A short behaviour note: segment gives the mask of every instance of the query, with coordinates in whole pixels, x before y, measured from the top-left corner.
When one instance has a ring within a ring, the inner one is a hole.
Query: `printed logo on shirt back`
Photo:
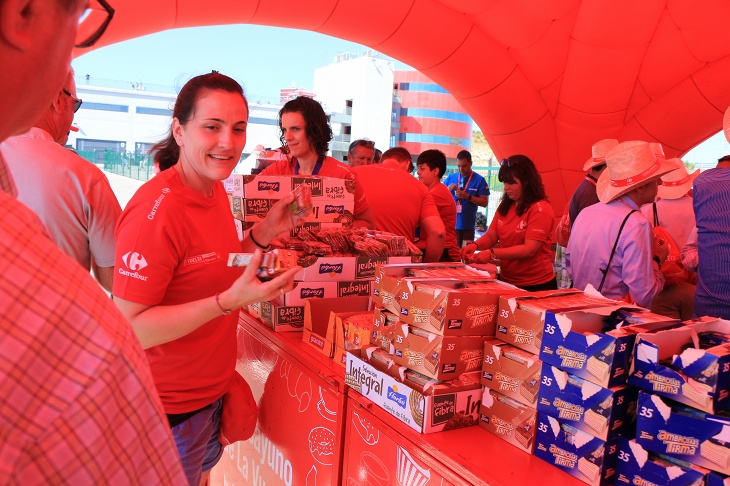
[[[121,275],[137,279],[145,282],[149,277],[138,274],[140,273],[138,272],[148,266],[146,259],[139,253],[131,250],[122,256],[122,261],[126,269],[119,266],[118,273]]]

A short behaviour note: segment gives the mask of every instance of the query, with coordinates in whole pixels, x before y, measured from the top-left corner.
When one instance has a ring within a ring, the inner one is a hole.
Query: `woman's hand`
[[[256,250],[253,257],[241,276],[233,284],[228,290],[220,293],[219,298],[221,306],[225,309],[237,309],[255,302],[273,300],[294,288],[293,277],[302,268],[297,266],[276,277],[271,280],[263,282],[259,279],[256,273],[261,261],[262,255],[261,250]]]
[[[470,263],[474,257],[474,255],[477,249],[477,245],[475,243],[471,243],[464,246],[461,250],[461,258],[464,263]]]
[[[475,255],[472,262],[482,264],[490,263],[494,258],[494,253],[490,248],[489,250],[485,250]]]
[[[256,225],[256,240],[263,245],[268,245],[269,242],[281,234],[289,231],[303,224],[303,218],[292,213],[292,204],[296,198],[295,194],[291,193],[286,196],[275,203],[271,208],[262,222]]]

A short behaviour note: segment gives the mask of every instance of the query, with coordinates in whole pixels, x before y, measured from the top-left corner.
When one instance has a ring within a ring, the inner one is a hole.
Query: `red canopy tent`
[[[634,139],[661,142],[668,157],[678,157],[722,128],[723,113],[730,103],[730,90],[725,75],[730,72],[730,43],[722,34],[730,23],[730,2],[723,0],[547,0],[539,2],[532,0],[319,0],[304,2],[299,0],[124,0],[113,5],[118,12],[98,47],[163,30],[194,26],[245,23],[310,30],[366,45],[418,69],[455,96],[479,126],[498,158],[521,152],[536,161],[550,197],[558,214],[583,175],[582,166],[594,142],[602,138]]]

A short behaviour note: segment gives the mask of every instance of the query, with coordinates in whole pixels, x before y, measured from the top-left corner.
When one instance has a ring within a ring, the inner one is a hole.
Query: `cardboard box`
[[[390,264],[377,267],[373,287],[373,301],[384,308],[400,316],[401,306],[394,298],[396,290],[402,279],[407,278],[432,279],[446,281],[459,279],[452,277],[436,277],[425,275],[430,272],[438,272],[462,274],[459,278],[464,278],[467,274],[475,277],[493,278],[487,274],[468,267],[462,263],[409,263],[404,264]]]
[[[447,336],[494,336],[500,295],[526,295],[527,292],[504,282],[493,280],[486,281],[480,280],[481,286],[477,288],[465,288],[465,284],[475,280],[446,280],[402,279],[395,292],[396,300],[400,306],[400,317],[403,322],[436,334]]]
[[[223,183],[227,193],[242,198],[282,199],[302,183],[310,186],[312,190],[312,199],[318,199],[330,201],[354,201],[354,181],[336,178],[304,176],[279,176],[256,174],[258,175],[249,175],[231,174]]]
[[[294,279],[308,282],[329,281],[373,280],[375,276],[375,271],[378,265],[393,263],[411,263],[411,256],[387,257],[374,257],[340,256],[338,257],[321,257],[304,262],[300,261],[300,265],[306,265],[295,275]]]
[[[526,295],[510,295],[500,297],[499,306],[499,313],[497,321],[496,338],[537,355],[540,349],[544,327],[545,315],[548,310],[555,312],[594,307],[605,307],[615,304],[615,302],[602,298],[590,296],[577,289],[564,289],[566,290],[533,292]]]
[[[478,425],[486,430],[518,448],[530,454],[532,454],[535,436],[537,413],[535,409],[507,397],[495,391],[485,387],[483,391],[481,411]]]
[[[623,437],[618,437],[618,454],[616,464],[615,485],[655,485],[678,486],[697,486],[705,484],[706,470],[702,470],[687,463],[687,467],[666,461],[647,451],[633,440],[628,440]]]
[[[275,332],[298,331],[302,331],[304,324],[304,306],[283,306],[273,302],[265,301],[259,303],[260,309],[259,320]]]
[[[636,440],[644,449],[676,458],[725,474],[730,474],[730,417],[708,414],[675,402],[671,406],[659,396],[641,391],[639,395],[637,418],[637,435]]]
[[[383,330],[392,325],[399,322],[398,315],[392,313],[377,305],[374,305],[373,331],[371,337],[371,343],[375,346],[381,346],[381,335]],[[385,349],[389,350],[389,343]]]
[[[336,328],[330,325],[331,313],[365,312],[369,309],[370,303],[369,297],[353,297],[348,299],[328,298],[307,300],[304,306],[304,328],[303,341],[316,349],[326,356],[333,357],[336,338]]]
[[[654,314],[639,307],[620,307],[614,306],[564,312],[546,312],[540,354],[540,359],[582,378],[604,387],[625,385],[628,378],[635,337],[639,332],[653,332],[659,329],[681,325],[681,321]]]
[[[639,334],[636,339],[633,363],[628,381],[632,385],[710,413],[727,410],[730,405],[730,345],[726,343],[706,350],[694,348],[698,333],[711,331],[726,333],[730,332],[730,321],[706,318],[688,322],[684,327],[665,330],[651,334]]]
[[[481,370],[483,358],[485,337],[481,336],[441,336],[417,329],[410,329],[407,324],[399,323],[381,333],[390,340],[390,347],[389,352],[392,358],[397,364],[437,380],[451,380],[463,373]]]
[[[491,339],[484,343],[484,359],[482,365],[481,383],[485,386],[521,403],[534,408],[536,407],[542,368],[542,362],[535,356],[525,351],[500,341]]]
[[[347,366],[345,376],[346,384],[372,401],[378,406],[420,433],[432,433],[476,424],[478,419],[482,391],[477,374],[462,375],[461,379],[432,386],[425,390],[414,384],[405,384],[399,370],[394,367],[389,370],[378,369],[367,361],[367,349],[347,353]]]
[[[632,438],[635,431],[635,414],[638,391],[635,387],[625,386],[610,388],[605,388],[565,372],[546,363],[543,363],[542,376],[537,403],[537,410],[559,419],[563,422],[594,436],[605,440],[620,433]]]
[[[340,282],[336,281],[320,282],[309,282],[295,281],[295,288],[276,299],[277,303],[289,306],[298,306],[305,305],[306,300],[313,299],[355,297],[369,297],[371,293],[371,282],[366,280]]]
[[[538,412],[538,420],[534,455],[559,468],[580,480],[593,486],[602,485],[610,485],[614,482],[617,445],[616,438],[606,441],[586,433],[542,412]]]
[[[308,223],[341,223],[346,226],[350,225],[354,218],[353,214],[354,204],[352,201],[342,201],[336,202],[317,200],[312,200],[313,209],[311,214],[303,220]],[[233,196],[231,201],[234,218],[239,219],[245,222],[256,222],[261,221],[266,217],[272,206],[279,200],[275,199],[255,198],[240,198]]]

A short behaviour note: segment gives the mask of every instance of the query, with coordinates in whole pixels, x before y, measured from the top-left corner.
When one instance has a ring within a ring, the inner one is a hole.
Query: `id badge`
[[[462,205],[460,200],[456,202],[456,213],[459,214],[462,212]]]

